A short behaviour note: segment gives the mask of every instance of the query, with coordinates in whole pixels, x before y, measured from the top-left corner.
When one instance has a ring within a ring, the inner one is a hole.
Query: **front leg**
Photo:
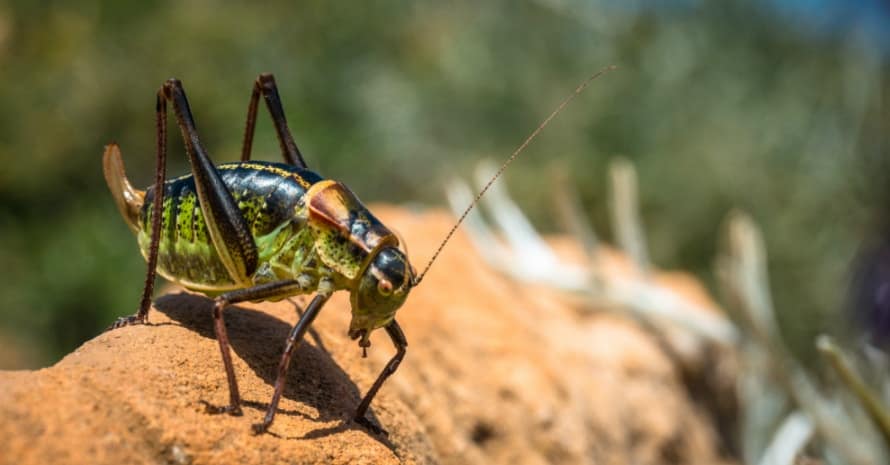
[[[406,353],[407,341],[403,332],[397,322],[394,320],[385,327],[385,328],[395,347],[397,352],[384,368],[357,408],[354,418],[355,421],[373,432],[383,435],[387,435],[386,431],[370,422],[365,416],[370,404],[385,380],[395,372],[400,364]]]

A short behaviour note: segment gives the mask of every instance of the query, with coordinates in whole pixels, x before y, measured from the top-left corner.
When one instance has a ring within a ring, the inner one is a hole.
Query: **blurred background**
[[[721,220],[732,207],[747,210],[764,230],[777,318],[790,347],[803,361],[813,357],[812,338],[821,331],[852,338],[849,283],[857,271],[857,252],[881,247],[890,196],[888,138],[890,131],[890,3],[884,0],[761,0],[632,2],[555,0],[472,2],[376,2],[373,8],[337,2],[267,2],[263,7],[223,1],[145,2],[90,1],[56,2],[7,0],[0,3],[0,237],[0,368],[45,367],[136,308],[146,267],[101,178],[101,148],[111,140],[120,143],[131,179],[143,187],[154,177],[154,94],[164,80],[175,75],[184,82],[203,140],[217,162],[237,160],[251,85],[258,72],[275,73],[291,129],[311,168],[350,186],[365,201],[435,206],[444,205],[443,184],[451,175],[468,174],[481,158],[504,159],[570,90],[594,71],[613,64],[621,68],[599,79],[534,142],[504,178],[517,200],[544,230],[557,231],[550,185],[554,170],[568,170],[595,227],[607,223],[605,165],[616,154],[632,159],[639,173],[641,209],[655,263],[690,270],[710,286]],[[254,156],[277,161],[278,146],[264,109],[260,112]],[[171,133],[170,175],[186,173],[187,165],[178,134]]]

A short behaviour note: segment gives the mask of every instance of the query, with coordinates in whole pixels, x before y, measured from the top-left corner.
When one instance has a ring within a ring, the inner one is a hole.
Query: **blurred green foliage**
[[[0,4],[0,199],[0,334],[5,342],[23,347],[29,364],[49,364],[101,330],[116,317],[135,311],[145,266],[103,183],[99,161],[104,143],[120,142],[131,177],[141,187],[151,182],[154,151],[154,93],[168,76],[183,80],[204,142],[217,162],[237,159],[250,87],[258,72],[275,72],[291,128],[312,169],[345,182],[365,200],[438,205],[443,197],[439,187],[448,176],[468,172],[481,157],[505,158],[569,90],[595,70],[614,63],[621,68],[594,83],[532,146],[506,176],[512,191],[539,224],[554,224],[548,175],[555,164],[567,165],[600,231],[606,231],[605,162],[618,153],[635,160],[639,171],[644,216],[656,264],[691,269],[708,280],[721,219],[732,206],[749,210],[763,227],[771,259],[769,266],[780,325],[804,357],[816,332],[838,327],[851,258],[882,205],[873,200],[887,174],[867,169],[885,150],[890,82],[886,58],[865,34],[819,35],[793,25],[794,18],[774,16],[763,2],[684,2],[650,11],[623,7],[620,2],[538,1],[348,3],[319,1],[252,4],[210,0],[130,2],[104,0],[63,2],[13,0]],[[278,159],[277,144],[266,115],[262,112],[254,152],[258,158]],[[171,175],[187,171],[178,134],[171,133]]]

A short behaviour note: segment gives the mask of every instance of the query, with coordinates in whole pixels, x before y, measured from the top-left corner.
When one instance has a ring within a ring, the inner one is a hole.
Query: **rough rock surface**
[[[270,397],[277,363],[286,335],[298,317],[293,302],[247,304],[229,308],[226,313],[236,373],[245,403],[244,417],[207,414],[205,405],[224,405],[227,400],[227,385],[211,323],[209,299],[175,290],[158,299],[150,315],[151,324],[102,333],[53,366],[39,371],[0,371],[0,464],[118,464],[131,463],[218,464],[301,463],[588,464],[721,464],[714,429],[683,386],[676,368],[651,337],[628,320],[606,313],[582,314],[572,303],[548,290],[518,285],[483,266],[465,238],[459,233],[397,316],[409,340],[408,355],[398,372],[385,384],[372,406],[373,418],[389,431],[388,439],[374,435],[348,420],[362,394],[394,351],[384,332],[375,332],[367,360],[345,334],[349,319],[348,295],[339,292],[322,311],[309,338],[297,349],[277,418],[268,435],[253,436],[249,424],[260,421]],[[415,213],[379,206],[374,210],[385,223],[403,234],[416,267],[422,267],[454,220],[444,213]]]

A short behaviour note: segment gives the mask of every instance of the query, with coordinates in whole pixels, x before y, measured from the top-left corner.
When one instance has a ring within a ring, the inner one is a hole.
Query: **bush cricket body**
[[[200,141],[181,81],[172,78],[164,83],[156,97],[157,163],[155,183],[144,191],[133,188],[125,174],[119,147],[113,143],[106,146],[103,163],[105,178],[119,211],[134,234],[148,265],[140,306],[136,314],[118,319],[109,329],[147,322],[156,273],[187,288],[214,297],[213,320],[229,387],[229,405],[216,410],[240,416],[241,402],[222,311],[229,305],[246,301],[278,300],[301,294],[316,294],[288,336],[278,368],[274,391],[263,422],[252,426],[255,433],[265,432],[273,421],[293,352],[331,294],[339,290],[349,291],[353,317],[347,334],[365,351],[370,344],[368,338],[373,329],[384,328],[397,350],[356,408],[354,420],[375,433],[386,433],[366,418],[367,409],[385,380],[396,371],[406,353],[407,339],[394,317],[412,288],[418,285],[462,221],[488,188],[542,129],[594,79],[615,67],[607,67],[586,79],[525,139],[478,194],[440,244],[422,272],[417,274],[400,246],[398,237],[379,221],[344,184],[323,177],[309,170],[291,135],[273,76],[263,73],[255,81],[249,104],[240,162],[215,165]],[[259,98],[266,101],[285,163],[250,161]],[[167,103],[171,101],[191,167],[190,174],[166,181]]]

